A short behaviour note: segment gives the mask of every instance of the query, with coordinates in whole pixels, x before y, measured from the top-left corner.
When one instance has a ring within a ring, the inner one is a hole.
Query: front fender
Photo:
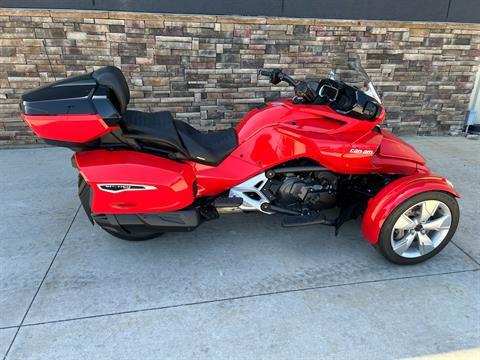
[[[441,191],[450,193],[456,197],[461,197],[458,193],[447,179],[433,174],[416,174],[403,177],[392,182],[382,189],[376,196],[369,200],[367,208],[362,221],[362,231],[366,240],[373,244],[377,242],[382,227],[385,221],[390,214],[396,207],[409,198],[420,193],[431,191]]]

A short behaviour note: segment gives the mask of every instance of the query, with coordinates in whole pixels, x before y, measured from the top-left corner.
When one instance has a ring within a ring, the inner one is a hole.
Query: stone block
[[[424,61],[432,61],[433,57],[433,55],[429,54],[404,54],[404,60]]]
[[[4,46],[1,46],[0,49],[0,57],[12,57],[16,55],[16,48],[12,46],[8,47]]]
[[[108,25],[100,24],[80,24],[79,27],[80,31],[90,33],[104,33],[109,32],[109,27]]]

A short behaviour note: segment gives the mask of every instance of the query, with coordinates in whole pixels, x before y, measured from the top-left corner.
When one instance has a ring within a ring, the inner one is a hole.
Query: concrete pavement
[[[224,216],[219,220],[206,223],[191,233],[168,234],[156,240],[137,243],[118,240],[90,225],[77,200],[75,171],[70,168],[70,151],[55,148],[0,150],[0,355],[8,352],[7,359],[87,359],[234,358],[398,358],[433,354],[480,347],[480,237],[477,230],[480,194],[480,141],[448,137],[409,137],[409,141],[425,156],[434,170],[450,179],[462,194],[460,226],[452,243],[433,259],[418,266],[401,267],[386,262],[361,236],[359,221],[347,223],[336,238],[331,228],[318,226],[287,230],[280,227],[281,217],[253,214]]]

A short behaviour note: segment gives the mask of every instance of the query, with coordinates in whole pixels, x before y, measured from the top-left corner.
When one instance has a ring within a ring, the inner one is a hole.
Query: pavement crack
[[[480,266],[480,262],[479,262],[470,254],[457,244],[453,241],[451,241],[454,246],[456,247],[468,257],[476,264],[479,266]]]
[[[79,212],[81,205],[79,205],[65,233],[51,261],[32,299],[22,319],[6,352],[4,355],[3,360],[7,360],[6,359],[13,345],[20,330],[23,325],[26,318],[40,290],[50,270],[53,265],[66,238],[69,233],[72,226]]]
[[[276,295],[290,293],[309,291],[323,289],[350,286],[385,282],[392,281],[431,277],[479,271],[479,267],[474,269],[460,270],[440,273],[416,275],[392,278],[369,280],[356,282],[327,285],[303,288],[284,290],[274,292],[251,294],[240,296],[207,300],[194,302],[177,304],[147,308],[122,311],[110,313],[101,314],[54,320],[27,324],[22,324],[22,327],[27,327],[68,322],[72,321],[85,320],[119,315],[121,315],[169,309],[194,306],[199,305],[217,303],[238,300]]]

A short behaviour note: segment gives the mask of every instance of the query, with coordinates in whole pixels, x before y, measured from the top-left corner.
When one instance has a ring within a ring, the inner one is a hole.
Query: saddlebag
[[[190,165],[148,154],[125,150],[116,151],[98,150],[92,150],[76,153],[74,157],[76,165],[81,175],[91,188],[90,210],[92,214],[145,214],[175,211],[187,208],[193,203],[195,195],[195,177],[194,172]]]

